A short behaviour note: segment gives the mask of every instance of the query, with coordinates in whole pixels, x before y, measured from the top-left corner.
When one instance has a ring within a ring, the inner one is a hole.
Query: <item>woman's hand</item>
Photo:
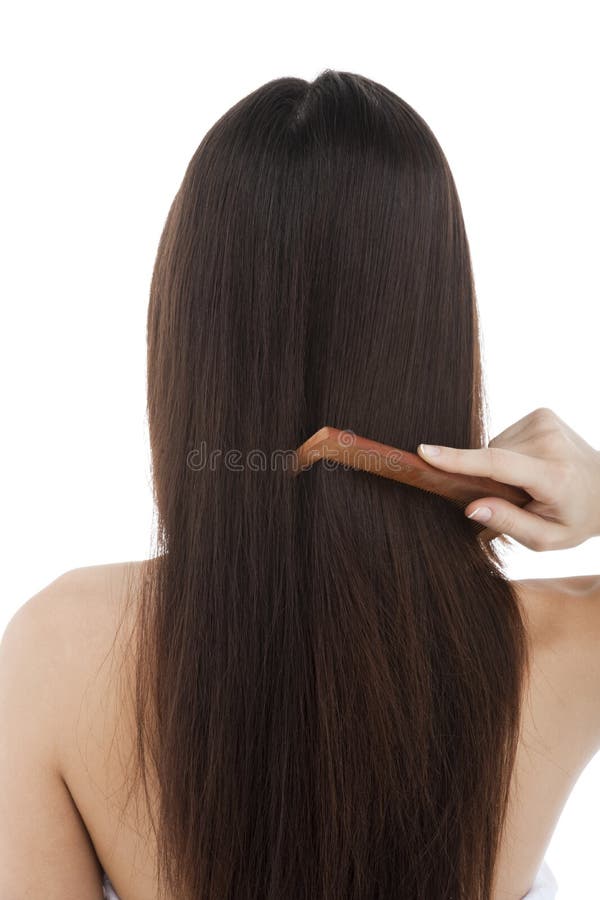
[[[506,534],[535,551],[562,549],[575,546],[600,533],[600,452],[589,445],[550,409],[540,407],[516,422],[490,441],[486,449],[457,449],[441,446],[437,455],[426,452],[428,445],[420,444],[416,451],[426,462],[445,471],[485,476],[524,488],[534,499],[522,508],[496,496],[483,497],[465,507],[465,515],[481,522],[494,531]]]

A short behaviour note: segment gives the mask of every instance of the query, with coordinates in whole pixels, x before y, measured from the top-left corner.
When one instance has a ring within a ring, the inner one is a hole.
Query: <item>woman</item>
[[[190,162],[162,233],[153,275],[148,320],[148,409],[158,521],[156,553],[150,560],[69,571],[21,608],[5,633],[2,652],[2,896],[97,900],[104,869],[121,900],[404,898],[408,900],[511,900],[555,895],[543,855],[570,788],[600,744],[600,576],[512,582],[505,577],[497,545],[482,541],[468,516],[484,506],[493,512],[488,525],[536,550],[572,546],[600,532],[600,455],[547,409],[535,410],[486,445],[476,300],[460,202],[444,154],[422,117],[387,88],[356,74],[327,70],[311,83],[293,77],[271,81],[236,104],[209,131]],[[363,472],[317,464],[294,479],[279,460],[325,424],[413,451],[422,442],[451,448],[428,461],[448,471],[479,472],[526,488],[535,499],[522,511],[495,497],[480,498],[463,512],[440,497]]]

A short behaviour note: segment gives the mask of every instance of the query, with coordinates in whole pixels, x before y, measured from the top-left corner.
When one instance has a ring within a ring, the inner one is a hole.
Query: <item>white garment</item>
[[[555,900],[558,886],[555,877],[544,859],[538,872],[534,883],[531,889],[521,900]],[[103,881],[102,883],[104,900],[120,900],[114,889],[107,874],[103,871]]]
[[[103,894],[104,900],[120,900],[114,889],[106,872],[103,872],[102,886],[103,890]]]
[[[522,900],[555,900],[557,893],[558,885],[555,876],[544,859],[538,872],[534,883],[531,889]],[[108,899],[113,900],[113,898]]]

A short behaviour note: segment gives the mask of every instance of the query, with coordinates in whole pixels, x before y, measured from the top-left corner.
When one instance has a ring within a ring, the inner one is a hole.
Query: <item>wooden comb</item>
[[[525,491],[518,487],[486,477],[447,472],[437,469],[423,460],[418,454],[387,445],[356,435],[352,431],[323,426],[295,451],[294,475],[305,470],[321,459],[335,460],[341,465],[379,475],[443,497],[462,510],[473,500],[487,496],[498,496],[521,508],[534,499]],[[488,541],[500,534],[488,528],[483,524],[470,520],[481,538]]]

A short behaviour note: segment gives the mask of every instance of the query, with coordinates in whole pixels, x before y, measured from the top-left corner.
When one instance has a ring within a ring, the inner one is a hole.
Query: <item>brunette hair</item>
[[[293,449],[326,424],[414,452],[421,441],[474,449],[486,443],[486,409],[472,268],[460,203],[446,158],[425,120],[391,90],[361,75],[327,69],[311,82],[291,76],[270,81],[235,104],[210,129],[193,155],[167,216],[153,271],[148,317],[148,412],[157,518],[155,555],[148,563],[136,606],[136,765],[151,810],[154,786],[159,890],[182,900],[388,900],[489,900],[519,732],[521,689],[528,663],[524,625],[496,543],[484,544],[462,512],[438,496],[366,473],[319,463],[295,478],[273,460],[273,452]],[[212,466],[191,464],[202,449],[237,453],[235,466],[223,455]],[[248,464],[257,451],[263,464]]]

